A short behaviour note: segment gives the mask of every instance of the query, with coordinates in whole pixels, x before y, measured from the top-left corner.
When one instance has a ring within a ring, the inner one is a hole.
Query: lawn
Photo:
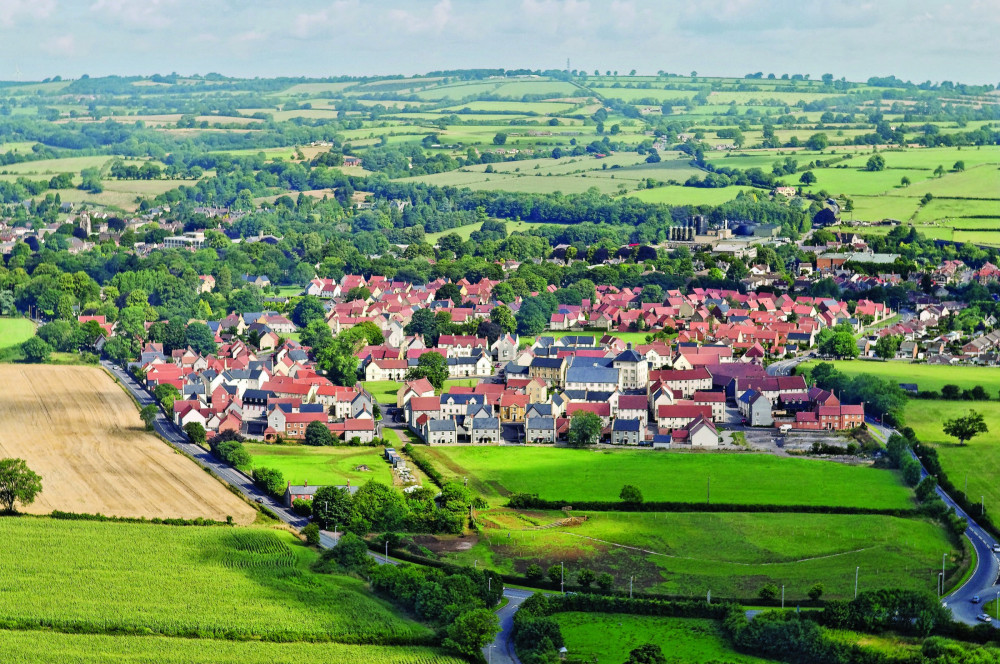
[[[403,384],[399,382],[390,380],[382,381],[361,381],[364,387],[378,403],[383,403],[396,405],[397,391]]]
[[[7,348],[19,345],[34,335],[35,326],[31,320],[20,318],[0,318],[0,349]]]
[[[254,641],[230,641],[211,639],[192,639],[148,636],[128,636],[85,634],[68,634],[49,631],[32,630],[28,631],[0,631],[0,660],[7,664],[99,664],[112,661],[118,664],[221,664],[302,664],[306,662],[335,662],[346,664],[376,662],[380,664],[464,664],[467,660],[447,654],[441,650],[419,646],[371,646],[330,643],[277,643]]]
[[[443,475],[459,479],[468,476],[473,487],[494,504],[504,503],[509,494],[515,492],[537,493],[543,498],[557,500],[593,500],[616,501],[623,485],[632,484],[639,487],[647,501],[704,502],[711,477],[711,501],[716,503],[862,506],[882,508],[904,508],[912,506],[911,493],[894,473],[867,467],[848,466],[815,459],[781,458],[769,455],[740,453],[676,453],[645,450],[588,450],[542,447],[431,447],[426,451]]]
[[[391,468],[382,457],[382,447],[316,447],[300,445],[245,444],[246,448],[253,458],[254,466],[274,468],[281,471],[286,480],[296,484],[327,485],[361,485],[372,479],[389,485],[393,483]],[[368,471],[356,470],[361,465],[368,466]]]
[[[7,517],[0,520],[0,537],[5,543],[0,555],[0,618],[6,626],[58,626],[63,631],[136,633],[245,640],[324,640],[354,643],[393,638],[402,643],[429,635],[429,629],[396,615],[388,605],[372,597],[360,579],[312,573],[309,567],[317,556],[288,531],[257,528],[194,526],[188,527]]]
[[[850,360],[832,362],[839,371],[851,376],[860,374],[875,375],[893,380],[898,383],[916,383],[921,391],[940,391],[945,384],[954,384],[966,390],[980,384],[992,396],[996,396],[1000,391],[1000,371],[991,367],[963,366],[944,366],[912,363],[904,361],[878,361]],[[815,361],[801,364],[800,370],[815,366]]]
[[[914,429],[919,440],[936,446],[943,469],[953,484],[960,490],[965,491],[972,501],[979,502],[982,496],[986,509],[1000,514],[1000,485],[996,482],[1000,474],[1000,401],[981,402],[910,400],[905,411],[906,424]],[[946,436],[942,431],[943,421],[966,414],[970,408],[983,414],[990,431],[975,438],[965,446],[958,446],[953,438]]]
[[[527,336],[520,337],[520,343],[525,344],[532,345],[538,337],[547,336],[558,339],[567,336],[591,336],[595,338],[595,341],[600,340],[603,336],[608,335],[621,339],[626,342],[638,345],[647,343],[647,336],[651,336],[652,332],[627,332],[607,331],[584,332],[568,331],[547,331],[535,337]]]
[[[725,661],[729,664],[755,664],[772,661],[737,653],[729,647],[726,636],[718,623],[710,619],[680,618],[619,614],[564,612],[553,615],[561,629],[570,657],[577,661],[624,662],[631,650],[647,643],[659,644],[669,660],[697,664],[708,664]]]
[[[804,599],[812,585],[821,581],[832,598],[853,595],[854,569],[860,567],[860,583],[863,588],[888,587],[931,589],[940,568],[942,552],[949,552],[948,579],[958,579],[965,568],[961,551],[956,550],[938,524],[929,521],[873,515],[714,513],[632,513],[572,511],[572,516],[587,519],[581,523],[560,521],[567,515],[561,512],[520,512],[504,509],[479,511],[476,520],[481,529],[478,542],[470,548],[446,554],[446,559],[466,565],[484,564],[503,572],[523,574],[531,562],[546,568],[563,562],[570,582],[582,568],[614,575],[617,590],[627,589],[631,578],[635,588],[661,593],[703,597],[710,589],[714,597],[753,598],[765,582],[785,586],[788,599]],[[463,549],[445,545],[444,550]]]

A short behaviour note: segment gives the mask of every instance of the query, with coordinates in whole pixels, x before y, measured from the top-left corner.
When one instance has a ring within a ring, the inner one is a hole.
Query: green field
[[[651,332],[624,332],[610,331],[606,332],[602,331],[597,332],[555,331],[547,331],[537,336],[549,336],[557,339],[568,336],[594,336],[595,342],[600,340],[603,336],[608,335],[621,339],[627,343],[640,344],[647,344],[646,337],[653,333]],[[522,344],[532,345],[538,337],[524,336],[519,338]]]
[[[0,660],[8,664],[103,664],[112,661],[121,664],[248,664],[302,664],[310,662],[336,662],[342,664],[367,664],[372,661],[381,664],[463,664],[467,660],[448,655],[436,649],[419,646],[365,646],[330,643],[295,643],[243,642],[208,639],[189,639],[147,636],[120,636],[34,631],[0,631]]]
[[[832,362],[837,369],[847,375],[852,376],[861,374],[874,375],[900,383],[916,383],[921,391],[940,391],[945,384],[954,384],[966,390],[980,384],[992,396],[996,396],[1000,391],[1000,371],[992,367],[964,366],[949,366],[918,364],[902,361],[878,361],[850,360]],[[799,365],[801,371],[816,365],[815,361]]]
[[[34,335],[35,325],[30,319],[22,319],[0,318],[0,349],[7,348],[19,345]]]
[[[245,444],[246,448],[253,458],[255,467],[266,467],[280,470],[286,480],[298,485],[308,483],[312,485],[344,485],[349,483],[358,487],[371,479],[389,485],[393,482],[391,468],[382,457],[382,447],[316,447],[300,445]],[[355,470],[358,466],[366,465],[369,471]]]
[[[612,573],[618,590],[627,589],[631,577],[635,588],[666,594],[704,596],[709,590],[717,597],[753,598],[765,582],[785,586],[787,598],[804,599],[812,584],[822,581],[829,597],[848,597],[853,593],[854,571],[858,566],[862,588],[891,587],[930,589],[940,568],[941,552],[949,552],[949,577],[954,580],[964,569],[962,557],[936,522],[872,515],[713,513],[625,513],[572,511],[572,517],[587,518],[583,523],[566,523],[562,512],[518,512],[504,509],[479,512],[476,519],[482,530],[477,543],[470,548],[443,546],[447,560],[471,566],[477,561],[506,573],[523,574],[531,562],[544,568],[564,562],[570,582],[581,569]]]
[[[967,481],[969,500],[977,502],[984,500],[986,509],[995,514],[1000,512],[1000,486],[996,483],[1000,473],[1000,402],[942,401],[910,400],[905,411],[905,423],[913,428],[919,440],[936,446],[942,467],[953,484],[960,490],[965,490]],[[944,421],[967,413],[971,409],[982,413],[990,431],[975,438],[964,446],[958,446],[954,438],[946,436],[942,431]]]
[[[463,447],[431,447],[425,452],[444,475],[460,479],[467,476],[472,486],[494,504],[505,503],[505,497],[514,492],[538,493],[542,498],[557,500],[592,500],[617,501],[623,484],[632,484],[639,487],[647,501],[703,502],[711,479],[711,501],[716,503],[861,506],[884,508],[912,507],[911,494],[894,473],[866,467],[853,467],[815,459],[783,458],[762,454],[653,452],[648,450],[589,450],[537,447]]]
[[[243,640],[325,640],[345,642],[406,642],[426,637],[428,629],[394,614],[389,606],[369,596],[362,581],[350,578],[315,574],[307,569],[317,555],[286,531],[257,528],[185,527],[23,518],[0,518],[0,537],[6,543],[0,555],[0,618],[5,625],[22,627],[57,626],[62,631],[138,633]]]
[[[687,618],[673,618],[619,614],[564,612],[553,615],[561,629],[570,657],[580,662],[624,662],[631,650],[647,643],[659,644],[668,660],[696,664],[716,664],[721,661],[730,664],[757,664],[772,661],[737,653],[730,648],[719,624],[714,620]]]
[[[398,390],[403,384],[396,381],[387,380],[385,381],[362,381],[365,388],[378,403],[390,403],[395,405]]]

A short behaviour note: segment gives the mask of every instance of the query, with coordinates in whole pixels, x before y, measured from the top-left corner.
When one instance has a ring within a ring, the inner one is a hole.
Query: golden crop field
[[[0,365],[0,453],[0,457],[22,458],[42,477],[43,491],[25,511],[42,515],[57,510],[128,517],[193,518],[199,517],[223,520],[229,515],[239,524],[252,523],[256,512],[192,462],[144,429],[136,407],[122,389],[102,369],[77,366]]]

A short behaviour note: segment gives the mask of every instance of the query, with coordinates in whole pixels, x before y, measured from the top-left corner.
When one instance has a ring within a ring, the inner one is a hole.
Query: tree
[[[153,395],[166,413],[171,413],[173,410],[173,402],[181,396],[180,391],[173,385],[166,383],[162,383],[153,389]]]
[[[815,174],[811,171],[807,171],[802,173],[799,179],[800,183],[804,185],[809,185],[814,184],[817,180]]]
[[[954,437],[958,440],[959,445],[964,446],[966,442],[983,433],[988,433],[988,428],[981,413],[972,410],[966,415],[944,421],[943,431],[946,435]]]
[[[353,533],[346,533],[339,539],[337,544],[324,555],[324,560],[332,560],[342,567],[349,570],[358,570],[365,569],[373,562],[368,555],[368,547],[364,540]]]
[[[898,335],[887,335],[880,338],[876,343],[874,349],[876,356],[884,360],[892,359],[898,351],[902,342],[902,336]]]
[[[197,353],[204,356],[210,355],[215,353],[217,348],[212,331],[206,324],[198,322],[193,322],[188,325],[185,333],[187,344]]]
[[[774,584],[766,584],[759,590],[758,595],[761,599],[768,600],[772,600],[776,598],[778,594],[778,587]]]
[[[360,286],[349,289],[345,297],[345,301],[348,302],[359,300],[366,301],[371,295],[371,290],[364,286]]]
[[[589,569],[584,569],[577,573],[576,578],[578,585],[588,588],[593,584],[596,579],[595,573]]]
[[[159,411],[156,405],[150,404],[140,410],[140,416],[144,423],[146,430],[153,430],[153,423]]]
[[[965,170],[965,165],[964,161],[960,160],[955,162],[953,166],[953,170],[957,172],[961,172]]]
[[[456,306],[462,302],[461,287],[453,283],[446,283],[439,288],[435,293],[435,300],[451,300]]]
[[[630,651],[627,659],[623,664],[667,664],[667,660],[662,651],[661,647],[656,644],[648,643]]]
[[[587,411],[579,410],[572,414],[570,429],[568,437],[569,445],[573,447],[586,447],[595,444],[599,442],[602,428],[602,422],[599,416],[595,413]]]
[[[311,546],[319,546],[321,542],[319,528],[315,523],[310,523],[301,530],[302,535],[305,537],[307,543]]]
[[[494,137],[492,142],[496,145],[505,145],[507,138],[507,134],[502,132],[498,132]]]
[[[601,591],[606,593],[612,590],[614,583],[614,578],[609,572],[605,572],[598,575],[596,582]]]
[[[942,398],[948,400],[958,400],[961,396],[961,389],[958,385],[952,384],[946,384],[942,387],[941,392]]]
[[[407,381],[415,380],[426,377],[437,390],[441,390],[449,376],[447,362],[443,356],[437,352],[424,352],[418,359],[417,366],[407,372],[406,377]]]
[[[537,335],[544,331],[549,322],[551,312],[547,306],[536,298],[531,298],[523,301],[520,309],[515,317],[517,322],[517,330],[518,334],[532,336]]]
[[[351,494],[346,488],[331,486],[322,486],[313,495],[312,510],[313,517],[323,530],[327,530],[331,527],[346,526],[350,519],[351,509]]]
[[[443,645],[469,657],[482,657],[482,648],[491,643],[500,629],[499,617],[492,610],[484,608],[477,608],[465,612],[459,615],[447,628],[447,637],[443,640]]]
[[[821,353],[839,358],[853,358],[859,356],[859,351],[854,336],[848,331],[840,330],[842,331],[834,331],[819,342],[818,346]]]
[[[322,302],[318,297],[310,295],[306,295],[299,300],[293,309],[291,317],[293,322],[300,328],[306,328],[313,322],[317,320],[324,321],[326,313]]]
[[[945,170],[943,166],[944,165],[938,165],[935,169],[933,174],[937,177],[941,177],[945,174]]]
[[[27,363],[43,363],[47,361],[53,349],[49,344],[37,336],[33,336],[21,344],[21,349]]]
[[[206,432],[203,425],[197,422],[189,422],[184,427],[184,431],[189,437],[192,443],[199,445],[203,445],[206,441]]]
[[[904,187],[908,187],[912,183],[910,178],[906,176],[903,176],[900,181],[901,186]]]
[[[496,305],[490,312],[490,320],[500,326],[503,331],[507,333],[514,333],[517,327],[517,322],[514,315],[508,307],[504,305]]]
[[[829,145],[829,139],[825,133],[818,133],[812,135],[806,142],[806,146],[809,150],[822,151],[826,149]]]
[[[305,445],[318,446],[331,446],[335,444],[335,440],[328,427],[324,422],[314,421],[307,424],[304,440]]]
[[[15,512],[15,507],[18,502],[23,506],[30,505],[42,490],[41,477],[31,470],[23,459],[15,458],[0,459],[0,504],[6,512],[11,513]]]
[[[935,476],[931,475],[927,475],[915,486],[915,493],[919,501],[923,502],[927,500],[935,494],[937,486],[937,480]]]
[[[622,501],[629,504],[637,505],[642,503],[644,499],[640,489],[633,485],[624,485],[619,496]]]
[[[871,172],[881,171],[885,170],[886,165],[884,157],[878,154],[875,154],[868,159],[866,165],[865,170]]]
[[[529,564],[525,571],[525,577],[531,580],[536,581],[540,580],[543,576],[544,573],[540,565],[533,563]]]
[[[815,601],[819,599],[823,594],[825,589],[823,583],[817,582],[810,588],[807,594],[809,598]]]
[[[561,584],[563,577],[563,569],[561,565],[552,565],[547,571],[547,575],[552,583],[556,585]]]

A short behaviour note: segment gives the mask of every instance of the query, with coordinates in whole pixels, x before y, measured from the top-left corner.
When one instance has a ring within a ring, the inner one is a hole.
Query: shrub
[[[532,563],[526,568],[525,575],[528,579],[535,581],[542,579],[544,573],[541,567],[537,564]]]
[[[295,499],[292,504],[293,511],[299,516],[308,517],[312,514],[312,505],[311,501],[303,499]]]
[[[320,533],[318,525],[314,523],[310,523],[302,529],[301,533],[305,537],[308,544],[314,546],[320,546]]]
[[[778,587],[774,584],[766,584],[759,590],[758,595],[761,599],[768,600],[772,600],[776,598],[778,594]]]

